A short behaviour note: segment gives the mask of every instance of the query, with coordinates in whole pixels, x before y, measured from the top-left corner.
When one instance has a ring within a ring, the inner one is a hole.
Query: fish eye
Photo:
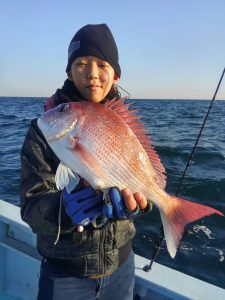
[[[58,112],[66,112],[69,108],[70,107],[69,104],[63,104],[58,107]]]

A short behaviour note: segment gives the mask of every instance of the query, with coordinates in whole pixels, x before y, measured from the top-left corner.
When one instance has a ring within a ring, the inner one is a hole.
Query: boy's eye
[[[83,66],[87,65],[87,62],[82,60],[80,61],[79,61],[75,64],[78,66]]]
[[[82,62],[76,64],[79,66],[83,66],[87,64],[83,62]]]
[[[108,67],[108,65],[104,63],[101,63],[100,65],[99,63],[100,67]]]

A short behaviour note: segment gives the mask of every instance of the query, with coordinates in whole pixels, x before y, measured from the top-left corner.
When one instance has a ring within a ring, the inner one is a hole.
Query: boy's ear
[[[72,81],[73,81],[72,74],[71,76],[71,71],[68,71],[67,74],[69,80]]]
[[[116,83],[119,78],[119,77],[115,72],[114,75],[114,82],[112,83]]]

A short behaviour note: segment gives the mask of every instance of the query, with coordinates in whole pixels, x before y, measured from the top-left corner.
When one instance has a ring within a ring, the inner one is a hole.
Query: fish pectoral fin
[[[76,154],[77,155],[78,155],[82,162],[90,169],[92,169],[97,176],[102,178],[106,178],[106,175],[102,168],[98,162],[95,158],[83,145],[78,142],[75,147],[74,150]]]
[[[80,177],[71,170],[71,169],[61,162],[60,163],[57,169],[55,177],[56,186],[58,190],[63,190],[65,187],[67,190],[69,194],[75,187],[76,187],[80,180]]]

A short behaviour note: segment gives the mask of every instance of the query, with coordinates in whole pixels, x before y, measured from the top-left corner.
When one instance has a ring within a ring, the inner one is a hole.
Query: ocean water
[[[187,100],[133,100],[133,108],[138,108],[143,121],[151,137],[155,149],[159,155],[167,173],[167,184],[166,189],[170,194],[175,194],[186,164],[211,101]],[[225,213],[225,101],[215,101],[204,130],[201,137],[192,163],[189,168],[181,189],[179,195],[187,199],[214,207]],[[183,237],[175,259],[171,259],[166,249],[165,243],[163,243],[156,261],[185,273],[216,285],[225,288],[225,218],[213,215],[187,225],[187,232]],[[41,115],[43,111],[44,98],[0,97],[0,128],[1,132],[0,147],[0,198],[19,206],[18,188],[19,184],[20,160],[20,150],[31,120]],[[155,241],[160,231],[161,223],[158,211],[155,207],[152,213],[135,220],[137,233],[133,243],[135,252],[147,258],[151,257]]]

